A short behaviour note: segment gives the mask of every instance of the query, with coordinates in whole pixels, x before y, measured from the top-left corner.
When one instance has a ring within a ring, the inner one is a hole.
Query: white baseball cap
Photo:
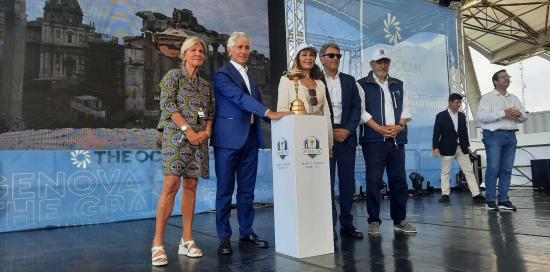
[[[298,55],[301,51],[305,49],[309,49],[313,50],[316,54],[318,54],[318,50],[312,45],[310,44],[302,43],[297,47],[295,55]]]
[[[384,58],[392,60],[391,59],[389,54],[389,50],[385,48],[378,48],[380,49],[376,49],[373,53],[371,61],[377,61]]]

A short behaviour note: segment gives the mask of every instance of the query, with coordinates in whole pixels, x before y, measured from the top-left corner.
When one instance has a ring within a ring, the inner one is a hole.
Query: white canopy
[[[465,37],[470,46],[478,51],[494,64],[508,65],[536,55],[543,57],[550,60],[550,35],[549,22],[550,0],[464,0],[461,7]]]

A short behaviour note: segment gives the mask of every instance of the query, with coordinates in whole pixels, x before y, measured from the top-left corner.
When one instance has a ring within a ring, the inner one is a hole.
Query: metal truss
[[[530,44],[537,45],[537,40],[539,33],[533,29],[526,23],[520,17],[545,6],[546,8],[545,28],[544,33],[548,32],[550,1],[543,1],[529,2],[521,0],[515,3],[505,3],[482,1],[476,4],[470,6],[464,9],[462,13],[464,28],[485,32],[481,35],[470,40],[473,42],[485,36],[490,34]],[[526,8],[521,14],[513,14],[505,8],[514,6],[522,6]]]
[[[337,44],[340,48],[341,54],[343,55],[343,59],[349,58],[349,62],[342,61],[341,64],[345,63],[349,63],[349,67],[341,67],[342,71],[343,71],[357,77],[361,76],[361,45],[360,40],[351,40],[335,38],[331,36],[322,35],[314,34],[307,34],[307,38],[308,42],[319,48],[324,44],[328,42],[332,42]],[[370,44],[369,40],[365,40],[363,44]]]
[[[453,56],[452,54],[448,54],[449,62],[448,61],[449,71],[449,84],[451,93],[459,93],[464,97],[463,102],[462,109],[465,113],[468,118],[472,115],[471,109],[469,101],[470,102],[469,98],[472,96],[468,94],[466,86],[465,59],[465,54],[464,50],[469,50],[464,41],[464,30],[462,18],[460,12],[458,12],[456,20],[457,48],[458,56]],[[449,27],[447,31],[449,34]]]
[[[293,67],[294,63],[293,57],[295,53],[298,46],[305,41],[306,26],[305,23],[305,5],[304,0],[285,0],[286,22],[286,26],[287,58],[287,66],[289,70]]]

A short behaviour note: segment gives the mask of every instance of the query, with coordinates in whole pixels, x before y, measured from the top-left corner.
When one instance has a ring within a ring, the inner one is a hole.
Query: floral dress
[[[209,83],[205,80],[201,78],[193,78],[187,74],[184,68],[170,70],[162,79],[159,85],[161,90],[160,99],[160,105],[161,115],[158,127],[163,130],[162,148],[163,160],[162,166],[164,175],[178,176],[209,179],[209,164],[208,141],[198,145],[192,145],[187,139],[185,134],[171,119],[172,114],[179,112],[185,119],[191,128],[197,133],[206,130],[207,122],[213,120],[215,109],[214,95]]]

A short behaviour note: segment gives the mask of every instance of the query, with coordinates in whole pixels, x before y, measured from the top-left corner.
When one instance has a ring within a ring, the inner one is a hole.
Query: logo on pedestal
[[[320,147],[320,143],[319,139],[313,136],[310,136],[305,139],[304,144],[304,153],[312,158],[314,158],[322,153],[322,149]]]
[[[287,142],[285,138],[281,138],[277,143],[277,154],[280,158],[284,160],[287,155],[288,157],[289,152],[288,150],[288,146]]]

